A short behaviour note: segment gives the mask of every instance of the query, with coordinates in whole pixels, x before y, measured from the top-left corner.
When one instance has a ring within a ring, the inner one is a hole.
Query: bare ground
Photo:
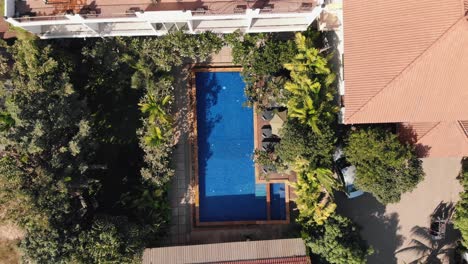
[[[440,259],[444,263],[452,263],[454,243],[459,237],[458,232],[453,229],[453,225],[449,223],[446,238],[436,243],[427,235],[430,224],[431,215],[440,215],[443,211],[447,213],[459,199],[459,193],[463,190],[457,179],[461,168],[461,158],[425,158],[423,162],[423,167],[426,174],[425,178],[412,192],[404,194],[400,202],[384,206],[369,194],[350,200],[338,193],[337,199],[339,212],[349,217],[362,226],[361,234],[374,248],[376,253],[368,258],[368,263],[408,263],[417,259],[425,254],[429,254]],[[416,245],[416,250],[404,250]]]
[[[0,224],[0,264],[9,264],[20,263],[20,255],[18,251],[17,244],[24,236],[24,232],[16,226],[11,224]]]

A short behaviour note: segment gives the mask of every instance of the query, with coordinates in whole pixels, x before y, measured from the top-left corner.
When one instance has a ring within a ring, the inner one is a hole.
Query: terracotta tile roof
[[[460,125],[463,129],[467,137],[468,137],[468,121],[459,121]]]
[[[257,263],[279,263],[283,264],[290,263],[305,263],[303,262],[244,262],[257,260],[266,261],[266,260],[277,261],[290,258],[291,261],[298,257],[306,257],[306,251],[305,245],[300,237],[295,239],[281,239],[273,240],[251,241],[224,243],[197,245],[180,246],[145,249],[143,256],[143,264],[169,263],[173,264],[184,263]]]
[[[305,256],[301,257],[291,257],[281,258],[271,259],[251,260],[240,261],[222,262],[216,262],[216,264],[309,264],[311,263],[309,258]]]
[[[400,125],[400,135],[405,140],[415,144],[420,157],[461,157],[468,156],[468,135],[466,132],[466,127],[468,127],[468,121],[460,122],[456,121],[450,122],[428,123],[405,123]]]
[[[468,118],[468,107],[464,107],[468,99],[468,75],[466,71],[468,65],[468,23],[464,17],[464,3],[460,0],[447,0],[442,2],[435,0],[425,0],[423,4],[418,0],[395,1],[377,0],[344,0],[344,54],[345,106],[344,123],[422,122],[433,122],[462,120]]]

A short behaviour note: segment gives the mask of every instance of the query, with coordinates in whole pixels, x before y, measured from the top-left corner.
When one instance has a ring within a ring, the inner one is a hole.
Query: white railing
[[[67,31],[67,25],[73,27],[79,25],[89,28],[94,33],[88,36],[106,36],[123,35],[127,36],[136,35],[159,35],[168,33],[154,28],[154,24],[172,24],[174,23],[187,24],[186,32],[191,33],[196,33],[204,31],[213,31],[223,33],[230,33],[240,28],[245,32],[268,32],[301,31],[306,29],[321,12],[321,7],[316,7],[308,12],[264,12],[260,9],[245,9],[244,13],[224,14],[219,14],[215,15],[209,14],[200,15],[191,11],[155,11],[128,13],[120,13],[104,16],[96,14],[77,14],[71,15],[10,18],[6,20],[14,25],[39,34],[42,38],[67,37],[86,37],[86,33],[75,33]],[[131,27],[131,30],[122,31],[117,29],[101,30],[108,25],[114,24],[118,26],[119,23],[132,23],[144,25],[140,26]],[[38,32],[40,26],[58,26],[56,31],[50,32]],[[254,21],[265,19],[262,23],[257,26],[252,26]],[[294,21],[294,23],[285,24],[285,21]],[[205,26],[197,28],[199,24],[204,24]],[[212,23],[212,27],[206,26]]]

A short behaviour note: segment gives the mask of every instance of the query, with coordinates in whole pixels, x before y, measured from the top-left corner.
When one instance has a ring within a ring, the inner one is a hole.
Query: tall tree
[[[464,190],[460,195],[460,200],[457,204],[455,208],[455,213],[453,221],[455,227],[461,232],[462,238],[462,243],[464,247],[468,248],[468,157],[462,160],[463,166],[462,171],[460,175],[460,180],[464,189]]]
[[[303,232],[303,236],[307,245],[313,253],[324,259],[326,263],[339,264],[362,264],[367,263],[367,256],[373,254],[373,249],[368,247],[364,240],[360,237],[358,228],[347,218],[334,214],[328,220],[323,226],[312,226]]]
[[[424,173],[422,169],[421,162],[417,157],[413,147],[407,144],[401,143],[396,135],[385,129],[375,128],[363,128],[351,133],[348,140],[348,145],[345,149],[345,154],[350,163],[356,166],[356,179],[355,183],[357,187],[364,191],[372,193],[379,201],[385,204],[398,202],[401,198],[401,194],[413,190],[416,186],[424,177]]]
[[[291,93],[287,103],[289,117],[298,119],[302,123],[309,125],[315,133],[320,134],[321,132],[318,124],[320,120],[331,122],[338,111],[338,107],[334,101],[334,90],[331,85],[335,82],[335,76],[331,71],[328,65],[329,58],[322,56],[319,50],[313,46],[313,41],[300,33],[296,33],[295,41],[297,48],[297,54],[291,61],[283,66],[290,71],[291,80],[285,83],[285,89]]]

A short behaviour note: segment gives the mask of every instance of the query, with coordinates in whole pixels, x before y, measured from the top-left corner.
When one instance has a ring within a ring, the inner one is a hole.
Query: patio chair
[[[269,166],[262,166],[262,172],[265,174],[277,172],[276,167],[271,165]]]
[[[264,121],[269,121],[273,118],[274,114],[274,113],[273,109],[269,108],[270,109],[267,109],[262,112],[262,116],[261,116]]]
[[[263,126],[261,130],[262,134],[262,138],[268,138],[272,137],[272,127],[270,125],[266,125],[264,126]]]
[[[262,150],[269,152],[273,152],[275,147],[279,142],[279,139],[277,138],[267,138],[262,141]]]

